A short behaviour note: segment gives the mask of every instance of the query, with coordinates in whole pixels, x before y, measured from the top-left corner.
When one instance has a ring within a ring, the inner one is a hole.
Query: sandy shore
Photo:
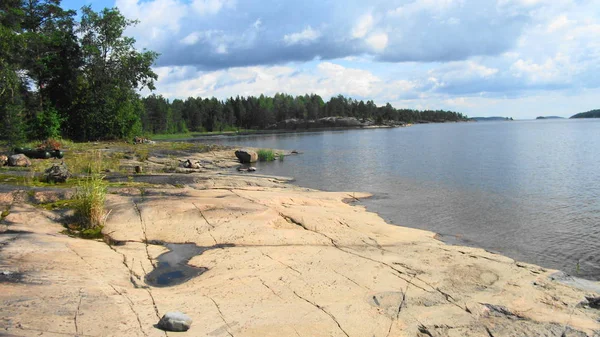
[[[553,271],[474,248],[447,245],[435,239],[434,233],[386,224],[378,215],[348,202],[368,195],[357,193],[334,193],[311,190],[284,183],[284,179],[254,175],[228,175],[208,169],[200,173],[164,175],[165,185],[154,188],[125,188],[112,190],[106,201],[110,214],[103,232],[110,237],[110,243],[69,237],[62,234],[61,214],[34,207],[32,201],[66,196],[45,192],[6,192],[0,198],[1,205],[11,205],[10,212],[0,224],[0,336],[357,336],[600,336],[600,311],[580,304],[591,291],[574,288],[552,280]],[[191,243],[200,247],[187,264],[205,272],[180,284],[171,286],[150,286],[145,277],[164,261],[158,258],[169,250],[162,243]],[[167,311],[182,311],[194,319],[191,330],[181,333],[168,333],[153,327]],[[234,166],[231,151],[217,154],[223,161],[221,167]]]

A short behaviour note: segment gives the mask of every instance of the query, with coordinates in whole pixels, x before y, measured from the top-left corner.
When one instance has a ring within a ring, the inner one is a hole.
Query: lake
[[[257,163],[258,173],[294,177],[297,185],[328,191],[352,191],[371,192],[375,197],[360,202],[371,211],[377,212],[390,223],[439,233],[445,242],[481,247],[522,261],[560,270],[589,279],[600,280],[600,156],[600,120],[536,120],[530,121],[429,124],[402,128],[336,131],[210,138],[208,142],[237,146],[298,150],[303,154],[286,157],[283,162]]]

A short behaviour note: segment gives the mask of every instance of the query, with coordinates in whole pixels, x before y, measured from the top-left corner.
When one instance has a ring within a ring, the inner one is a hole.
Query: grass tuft
[[[274,161],[275,159],[275,154],[273,150],[269,149],[261,149],[257,151],[259,161]]]
[[[285,157],[286,156],[282,153],[281,152],[278,156],[279,161],[283,161]]]
[[[103,179],[104,177],[98,174],[93,174],[80,182],[75,195],[75,213],[81,223],[81,226],[83,230],[100,228],[103,225],[106,219],[104,204],[107,191],[107,184]]]

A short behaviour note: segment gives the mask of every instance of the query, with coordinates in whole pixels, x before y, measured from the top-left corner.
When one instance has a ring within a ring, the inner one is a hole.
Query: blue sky
[[[510,116],[516,118],[534,118],[539,115],[555,115],[566,116],[600,107],[600,0],[373,0],[369,1],[327,0],[286,1],[270,0],[91,0],[86,2],[70,0],[63,2],[63,6],[76,9],[88,3],[96,9],[116,6],[129,18],[140,20],[140,24],[128,30],[127,34],[136,38],[138,47],[154,50],[161,53],[154,70],[160,75],[156,92],[170,98],[247,95],[274,94],[279,91],[293,94],[318,93],[326,99],[340,93],[359,99],[372,99],[378,104],[389,102],[397,108],[448,109],[464,112],[471,116]]]

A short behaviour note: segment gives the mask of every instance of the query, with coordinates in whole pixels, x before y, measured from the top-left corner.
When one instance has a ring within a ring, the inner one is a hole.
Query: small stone
[[[12,155],[8,158],[8,162],[9,166],[26,167],[31,166],[31,162],[28,157],[23,154],[14,154],[16,155]]]
[[[181,312],[168,312],[162,317],[158,323],[158,328],[168,331],[179,332],[187,331],[190,327],[192,323],[192,319],[188,316]]]
[[[143,173],[141,172],[143,171],[141,166],[135,166],[134,169],[135,169],[135,173],[139,174]]]
[[[257,170],[256,167],[249,167],[248,170],[250,172],[255,172]]]
[[[8,162],[8,157],[4,155],[0,155],[0,166],[3,166],[7,164]]]

